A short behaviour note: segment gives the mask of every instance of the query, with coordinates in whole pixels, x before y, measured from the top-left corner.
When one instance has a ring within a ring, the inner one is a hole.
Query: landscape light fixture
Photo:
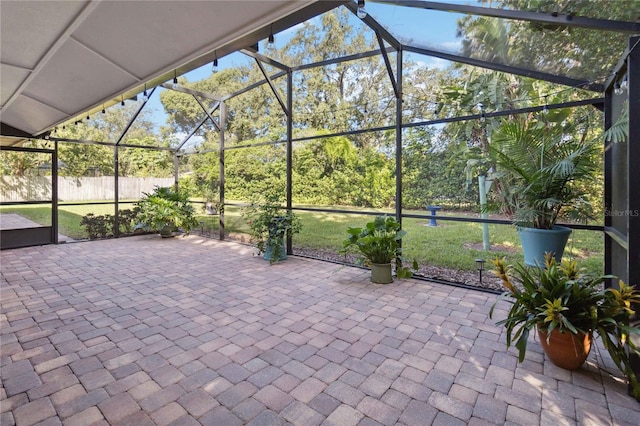
[[[364,7],[365,5],[365,0],[358,0],[357,5],[358,3],[357,12],[357,17],[361,19],[364,19],[367,15],[367,13]]]
[[[476,267],[479,273],[479,282],[481,286],[482,284],[482,273],[484,269],[485,260],[480,258],[476,258],[478,259],[475,259]]]

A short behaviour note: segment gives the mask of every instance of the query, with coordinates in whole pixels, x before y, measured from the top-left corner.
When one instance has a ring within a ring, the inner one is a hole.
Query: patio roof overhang
[[[106,1],[96,0],[74,1],[4,1],[0,1],[0,27],[1,119],[0,144],[13,144],[27,135],[38,136],[80,114],[92,114],[144,90],[144,86],[151,88],[237,50],[247,48],[268,37],[271,31],[278,32],[339,6],[345,1],[289,0],[255,1]]]

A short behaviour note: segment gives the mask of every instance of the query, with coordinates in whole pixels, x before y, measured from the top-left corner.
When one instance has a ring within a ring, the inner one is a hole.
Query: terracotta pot
[[[583,333],[575,334],[569,332],[565,333],[561,333],[557,330],[553,330],[547,344],[547,333],[538,328],[538,333],[542,347],[549,358],[556,366],[570,370],[578,369],[586,360],[590,352],[592,340],[592,333],[584,334]]]

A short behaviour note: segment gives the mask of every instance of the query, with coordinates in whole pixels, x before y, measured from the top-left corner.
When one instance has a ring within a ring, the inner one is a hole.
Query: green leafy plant
[[[135,228],[151,232],[168,233],[174,232],[178,229],[182,229],[188,234],[192,228],[197,226],[198,222],[195,216],[195,210],[189,201],[187,192],[176,190],[166,187],[156,187],[153,193],[150,194],[144,193],[144,198],[136,204],[140,211],[138,217],[138,223]]]
[[[515,212],[515,223],[520,226],[542,229],[552,229],[559,217],[584,221],[592,218],[593,209],[588,200],[589,182],[593,181],[597,170],[598,146],[595,140],[588,140],[584,133],[581,138],[570,134],[571,129],[565,128],[557,122],[552,125],[535,119],[519,117],[504,121],[493,133],[489,152],[498,169],[498,175],[503,181],[511,196],[504,198],[505,202],[512,203],[508,209]]]
[[[395,262],[396,266],[396,276],[399,278],[410,278],[415,270],[419,269],[415,258],[412,262],[412,268],[403,266],[403,262],[401,242],[402,238],[408,233],[400,228],[400,223],[393,217],[384,215],[376,217],[373,221],[367,223],[364,228],[357,228],[349,227],[347,231],[349,235],[347,239],[343,241],[343,248],[340,252],[345,254],[355,251],[361,255],[360,262],[366,265],[375,264],[386,264]]]
[[[136,222],[137,224],[137,218],[140,211],[140,207],[135,207],[132,209],[125,209],[119,211],[119,220],[118,222],[119,226],[120,234],[128,235],[132,234],[136,232],[135,227]]]
[[[606,143],[618,143],[623,142],[628,140],[629,120],[629,114],[628,101],[624,101],[621,112],[616,120],[609,129],[607,129],[603,135],[603,138]]]
[[[286,252],[285,242],[284,241],[288,233],[298,233],[301,229],[301,223],[298,217],[292,212],[287,210],[282,207],[278,196],[274,194],[267,194],[261,199],[253,202],[243,211],[243,217],[248,223],[250,227],[251,241],[255,245],[258,250],[258,254],[262,254],[270,250],[270,263],[274,263],[283,258]]]
[[[79,225],[84,226],[88,235],[91,240],[102,238],[106,238],[113,235],[113,221],[111,215],[94,215],[93,213],[89,213],[83,217]]]
[[[95,215],[92,213],[87,213],[81,220],[80,225],[85,227],[85,229],[91,240],[111,237],[114,235],[115,223],[115,216],[107,214],[103,215]],[[123,235],[128,235],[135,232],[134,225],[138,214],[140,210],[137,208],[131,209],[119,210],[119,218],[118,222],[119,228],[119,233]]]
[[[507,333],[507,348],[514,342],[519,352],[519,362],[524,360],[530,331],[536,326],[550,337],[553,330],[557,330],[561,333],[586,334],[596,332],[601,338],[604,346],[619,369],[626,374],[630,381],[635,397],[640,396],[640,386],[631,366],[627,349],[639,355],[640,352],[629,337],[631,333],[638,334],[640,330],[629,325],[634,313],[632,306],[640,302],[640,292],[620,281],[618,289],[609,288],[603,289],[603,281],[613,276],[593,276],[586,274],[578,266],[576,261],[557,263],[550,254],[546,254],[544,268],[527,267],[520,264],[512,265],[505,264],[504,258],[493,260],[494,272],[501,280],[506,290],[498,300],[505,298],[513,303],[506,318],[496,323],[505,326]],[[492,318],[496,304],[489,310]]]

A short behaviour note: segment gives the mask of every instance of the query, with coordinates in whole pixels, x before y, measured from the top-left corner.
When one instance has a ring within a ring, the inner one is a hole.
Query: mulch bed
[[[483,275],[482,285],[479,281],[479,275],[477,271],[470,271],[460,270],[424,264],[419,265],[418,275],[430,279],[447,282],[454,284],[462,284],[480,289],[503,290],[500,283],[499,279],[490,272],[491,266],[487,261]],[[295,247],[295,254],[321,260],[333,262],[341,264],[355,265],[357,261],[357,256],[353,255],[342,255],[332,252],[314,249]],[[237,233],[230,233],[225,236],[232,240],[243,243],[248,244],[249,240],[247,234]],[[512,248],[500,246],[496,251],[510,251]],[[481,244],[477,245],[481,248]]]
[[[435,280],[450,282],[454,284],[462,284],[474,287],[496,290],[503,290],[498,279],[488,270],[483,271],[483,281],[481,286],[479,282],[479,275],[477,271],[467,271],[421,264],[418,270],[418,275]],[[305,248],[296,247],[295,254],[332,262],[347,264],[356,264],[356,256],[352,255],[342,255],[324,251]],[[487,262],[484,268],[490,268]]]

